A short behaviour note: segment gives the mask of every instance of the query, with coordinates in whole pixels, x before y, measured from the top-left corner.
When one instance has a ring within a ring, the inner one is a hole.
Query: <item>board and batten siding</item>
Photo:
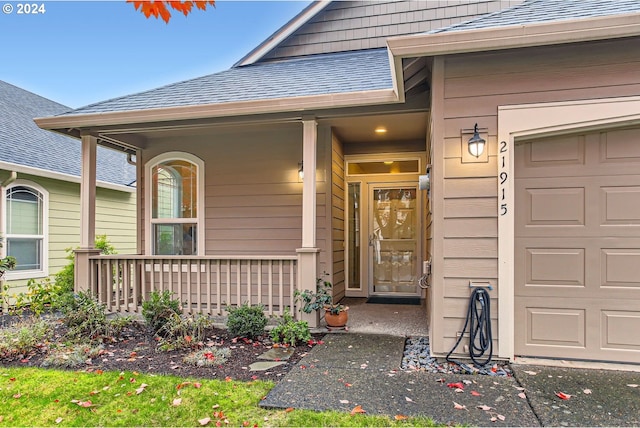
[[[434,211],[435,281],[441,283],[433,291],[437,298],[432,318],[434,325],[432,343],[434,354],[445,355],[455,344],[457,332],[462,330],[470,293],[469,280],[488,281],[495,287],[491,292],[491,313],[495,351],[498,345],[497,301],[499,297],[497,239],[497,161],[498,157],[497,126],[497,106],[640,95],[640,51],[637,47],[640,37],[619,40],[447,56],[435,58],[432,109],[434,117],[434,184]],[[472,128],[475,123],[486,130],[488,157],[486,162],[464,163],[467,135],[461,135],[461,130]],[[514,320],[501,320],[510,324]]]
[[[343,145],[337,137],[333,134],[331,149],[332,147],[331,163],[332,167],[331,174],[331,217],[332,241],[333,289],[334,297],[337,301],[343,298],[345,294],[345,218],[346,205],[345,194],[346,196]]]
[[[386,47],[386,41],[388,37],[426,32],[471,19],[521,3],[523,0],[480,0],[426,1],[404,0],[402,1],[341,1],[333,2],[264,57],[262,61],[278,58]]]
[[[302,182],[298,176],[298,168],[302,158],[302,126],[299,122],[289,124],[234,127],[205,131],[200,135],[185,135],[178,137],[163,137],[152,140],[142,155],[144,163],[164,152],[183,151],[201,158],[205,167],[205,255],[296,255],[296,250],[302,245]],[[330,147],[331,143],[329,130],[319,126],[317,149],[317,247],[321,249],[320,255],[319,272],[330,271],[330,258],[327,253],[331,248],[330,205],[327,205],[327,195],[330,190],[325,169],[330,166]]]
[[[40,185],[49,192],[48,231],[48,251],[49,275],[53,275],[69,263],[67,249],[77,248],[80,244],[80,184],[24,174],[18,174],[19,180],[26,180]],[[121,254],[128,254],[135,253],[136,247],[136,193],[106,189],[98,187],[96,194],[96,235],[106,234],[109,242],[114,246],[116,251]],[[15,280],[7,282],[18,293],[26,290],[26,284],[28,280]]]

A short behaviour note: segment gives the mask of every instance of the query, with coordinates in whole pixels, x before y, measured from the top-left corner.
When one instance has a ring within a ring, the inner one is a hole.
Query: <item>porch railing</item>
[[[111,255],[91,257],[91,279],[90,289],[111,312],[141,312],[142,302],[148,299],[152,291],[171,290],[174,299],[180,299],[184,313],[200,313],[210,315],[226,315],[226,307],[248,303],[252,305],[264,304],[266,315],[282,315],[288,306],[292,314],[296,314],[294,297],[297,281],[297,256],[172,256]]]

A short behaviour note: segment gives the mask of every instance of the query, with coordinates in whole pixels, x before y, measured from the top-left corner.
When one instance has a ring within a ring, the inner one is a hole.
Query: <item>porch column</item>
[[[303,290],[316,290],[317,267],[319,250],[316,246],[316,180],[317,134],[317,123],[314,117],[303,117],[303,168],[304,172],[302,210],[302,248],[298,249],[298,289]],[[317,327],[319,323],[319,316],[317,312],[310,314],[302,312],[301,319],[307,321],[310,327]]]
[[[75,251],[75,270],[74,274],[75,284],[75,291],[85,291],[89,289],[91,277],[91,272],[89,258],[94,255],[98,255],[100,251],[94,248],[95,242],[96,178],[96,165],[97,137],[87,134],[83,134],[81,138],[81,173],[80,196],[80,248]]]

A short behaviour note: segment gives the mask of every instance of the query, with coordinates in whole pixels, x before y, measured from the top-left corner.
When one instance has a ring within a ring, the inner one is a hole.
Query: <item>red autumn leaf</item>
[[[472,396],[481,396],[482,394],[474,390],[470,392]]]
[[[394,416],[394,419],[398,421],[403,420],[409,419],[407,418],[409,417],[402,415],[398,414]]]
[[[573,396],[562,392],[556,392],[555,395],[563,400],[568,400]]]
[[[354,415],[358,413],[366,413],[366,411],[360,406],[362,405],[358,405],[352,409],[350,413],[352,415]]]
[[[198,382],[194,382],[193,384],[194,388],[198,389],[201,388],[202,384]]]
[[[14,394],[13,397],[14,399],[18,399],[22,397],[22,394],[20,393],[16,393],[18,394]]]
[[[211,418],[207,417],[206,418],[200,419],[198,421],[201,426],[204,426],[208,424],[211,420]]]
[[[291,407],[287,408],[286,407],[285,412],[289,413],[287,412],[291,412],[295,409]]]
[[[249,421],[243,421],[242,426],[244,427],[248,427],[250,425]]]
[[[347,383],[343,384],[347,387],[351,387],[353,385],[349,383]]]
[[[232,380],[233,379],[229,376],[227,376],[226,378],[225,376],[225,381],[227,382],[231,382]]]
[[[15,382],[17,380],[15,379],[17,378],[13,377],[9,379],[11,382]]]
[[[94,373],[98,375],[102,375],[103,374],[103,370],[99,369],[97,371],[96,369]]]
[[[458,404],[460,403],[453,402],[454,404],[454,409],[459,410],[467,410],[466,406],[464,405]]]
[[[191,384],[191,382],[183,382],[178,385],[177,385],[176,389],[179,390]]]
[[[447,385],[449,388],[464,389],[464,385],[462,382],[458,382],[456,383],[448,383]]]
[[[253,380],[257,380],[259,377],[256,375],[252,375],[254,376],[251,376],[252,381]]]

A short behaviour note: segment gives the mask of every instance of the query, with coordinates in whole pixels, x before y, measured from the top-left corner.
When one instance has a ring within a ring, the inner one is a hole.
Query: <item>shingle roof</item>
[[[450,26],[430,31],[429,33],[437,33],[518,25],[555,21],[589,18],[640,12],[640,0],[526,0],[525,2],[510,8],[501,10],[475,19]]]
[[[77,109],[69,113],[73,115],[183,106],[188,106],[318,95],[385,89],[391,89],[393,85],[390,70],[388,54],[385,48],[359,51],[324,54],[248,65],[146,91],[101,102]]]
[[[34,123],[33,118],[59,114],[70,110],[70,108],[0,80],[0,161],[66,174],[80,176],[81,146],[78,140],[41,129]],[[100,146],[97,153],[98,171],[98,180],[127,186],[135,180],[135,168],[127,163],[126,155]]]

